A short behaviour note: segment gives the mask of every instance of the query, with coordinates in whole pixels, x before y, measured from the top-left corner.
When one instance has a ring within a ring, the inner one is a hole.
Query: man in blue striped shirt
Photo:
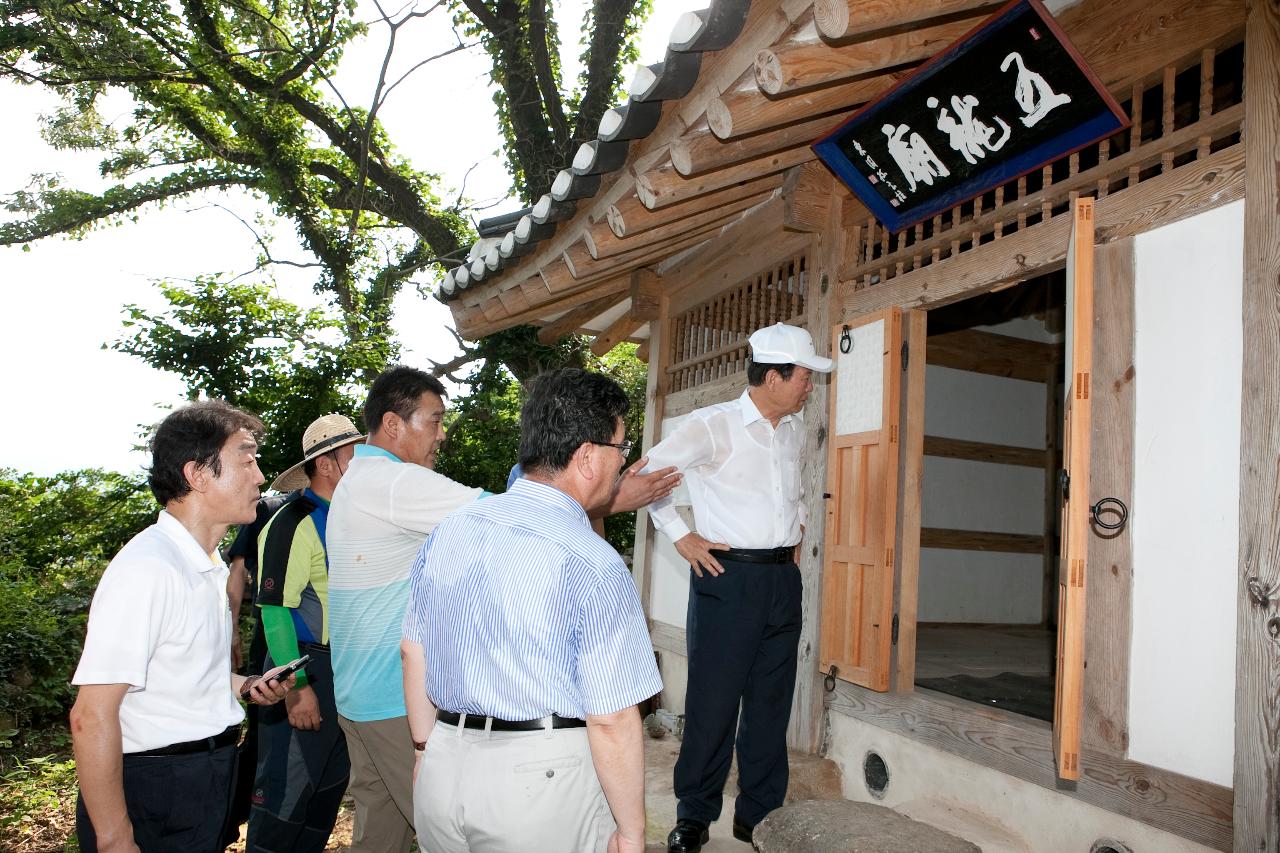
[[[535,851],[540,853],[643,850],[645,821],[642,730],[636,704],[662,689],[637,591],[619,555],[591,529],[587,512],[610,502],[628,449],[622,419],[629,405],[623,390],[608,377],[570,368],[540,377],[522,411],[520,461],[525,474],[507,493],[466,506],[441,523],[423,547],[411,572],[412,594],[401,645],[406,708],[419,759],[413,798],[419,845],[436,853]]]

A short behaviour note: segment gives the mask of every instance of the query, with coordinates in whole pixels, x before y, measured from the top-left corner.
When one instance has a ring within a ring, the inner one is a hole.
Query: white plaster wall
[[[1043,561],[1040,555],[987,553],[974,551],[923,549],[921,553],[918,619],[923,622],[1033,624],[1041,621]],[[922,526],[979,531],[1039,534],[1043,531],[1044,473],[1042,469],[926,456],[922,492]],[[984,375],[937,366],[926,367],[925,434],[1026,447],[1044,448],[1045,385],[1041,383]],[[1032,320],[1017,320],[988,329],[998,334],[1048,340],[1042,323]]]
[[[689,569],[668,538],[660,532],[655,531],[651,567],[653,575],[650,596],[650,618],[682,629],[686,627],[689,583]],[[677,507],[690,507],[689,491],[683,482],[674,493]],[[667,437],[680,421],[680,417],[663,419],[661,437]],[[693,529],[691,515],[685,518]]]
[[[1131,527],[1134,561],[1129,727],[1131,759],[1224,785],[1232,785],[1234,717],[1239,438],[1242,350],[1243,202],[1236,202],[1136,238],[1136,424],[1134,489]]]
[[[1136,853],[1207,853],[1207,847],[972,762],[833,710],[828,713],[830,728],[827,756],[841,767],[845,798],[888,806],[918,820],[953,833],[978,845],[986,853],[1087,853],[1095,840],[1103,838],[1121,842]],[[865,784],[863,762],[868,751],[875,750],[886,762],[890,779],[882,799],[873,798]]]

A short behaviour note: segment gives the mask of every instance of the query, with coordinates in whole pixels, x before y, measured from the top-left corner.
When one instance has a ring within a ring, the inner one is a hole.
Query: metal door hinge
[[[899,616],[895,613],[892,620],[891,627],[891,645],[898,645],[899,635]]]
[[[901,346],[901,368],[904,372],[908,369],[909,357],[909,344],[904,341]]]

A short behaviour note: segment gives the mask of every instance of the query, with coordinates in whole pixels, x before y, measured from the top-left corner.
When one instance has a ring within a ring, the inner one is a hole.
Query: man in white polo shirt
[[[77,808],[77,832],[82,850],[205,853],[222,850],[221,833],[230,796],[236,744],[244,714],[236,695],[262,705],[280,701],[294,681],[232,675],[228,651],[233,628],[226,591],[228,571],[215,550],[230,525],[252,521],[263,478],[256,460],[261,421],[222,402],[208,400],[179,409],[164,419],[151,440],[152,463],[148,485],[164,508],[157,521],[126,544],[105,571],[91,604],[85,648],[72,682],[80,687],[70,719],[80,792]]]

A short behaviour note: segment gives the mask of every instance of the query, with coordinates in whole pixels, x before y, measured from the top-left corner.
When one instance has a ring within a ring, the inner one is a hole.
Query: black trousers
[[[229,804],[236,757],[236,746],[230,745],[212,751],[171,756],[149,757],[123,756],[123,785],[127,812],[133,827],[135,843],[143,853],[216,853],[223,850],[222,832]],[[97,853],[97,839],[82,798],[77,797],[76,829],[81,851]]]
[[[720,559],[725,572],[718,576],[692,574],[686,632],[688,647],[688,675],[683,743],[674,772],[674,788],[678,801],[677,816],[711,823],[719,818],[736,733],[739,785],[734,817],[752,827],[783,803],[788,783],[786,736],[795,681],[797,652],[802,620],[802,584],[796,564],[752,564]]]
[[[289,723],[286,704],[282,702],[260,709],[258,717],[258,754],[246,848],[247,853],[322,853],[332,832],[349,777],[350,765],[345,738],[338,721],[329,655],[312,647],[305,650],[313,656],[307,670],[308,682],[318,699],[322,721],[318,731],[297,730]]]

